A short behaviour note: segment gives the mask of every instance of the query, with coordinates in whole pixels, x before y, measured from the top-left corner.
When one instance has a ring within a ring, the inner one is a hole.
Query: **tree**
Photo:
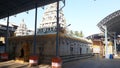
[[[70,30],[70,34],[73,35],[74,34],[72,30]]]
[[[70,34],[73,35],[80,37],[84,37],[83,32],[82,31],[78,32],[79,31],[74,31],[70,30]]]
[[[83,37],[84,36],[82,31],[79,32],[79,37]]]
[[[79,32],[77,31],[75,31],[75,35],[78,36],[79,36]]]

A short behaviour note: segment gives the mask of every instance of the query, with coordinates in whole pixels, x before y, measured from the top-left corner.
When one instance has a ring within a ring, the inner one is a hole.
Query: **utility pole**
[[[109,59],[107,58],[109,58],[108,51],[108,43],[107,30],[107,26],[106,25],[104,26],[105,32],[105,50],[106,48],[105,53],[105,58]]]
[[[114,52],[115,56],[117,56],[116,45],[116,31],[114,34]]]

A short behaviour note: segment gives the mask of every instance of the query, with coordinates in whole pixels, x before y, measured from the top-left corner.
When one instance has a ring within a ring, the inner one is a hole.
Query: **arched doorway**
[[[29,61],[30,53],[30,47],[29,43],[25,42],[24,42],[21,47],[20,51],[20,55],[19,58],[24,61]]]
[[[23,47],[20,51],[20,58],[24,58],[24,50]]]

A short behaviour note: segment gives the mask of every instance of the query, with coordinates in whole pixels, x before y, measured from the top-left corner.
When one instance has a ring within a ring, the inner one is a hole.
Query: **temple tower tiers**
[[[16,36],[23,36],[28,35],[27,32],[27,27],[24,21],[24,18],[22,21],[15,32],[16,34]]]
[[[42,23],[41,21],[40,26],[38,30],[37,31],[38,36],[40,34],[51,34],[52,32],[52,34],[56,33],[56,26],[57,22],[56,24],[57,20],[56,17],[57,19],[57,3],[54,3],[49,5],[48,4],[47,8],[46,8],[42,18]],[[59,20],[60,28],[65,28],[66,26],[66,21],[64,17],[63,11],[61,10],[60,9],[59,16]]]

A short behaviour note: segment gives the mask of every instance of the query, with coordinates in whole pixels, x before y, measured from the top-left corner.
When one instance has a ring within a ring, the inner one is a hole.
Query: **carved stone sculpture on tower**
[[[52,34],[55,33],[56,33],[56,28],[57,24],[56,26],[57,18],[56,20],[57,14],[57,3],[53,3],[53,4],[48,5],[43,15],[41,25],[40,23],[40,27],[37,31],[37,32],[38,35],[43,34],[51,34],[52,32]],[[59,15],[59,20],[60,28],[65,28],[66,26],[66,21],[64,17],[63,11],[61,9]]]

